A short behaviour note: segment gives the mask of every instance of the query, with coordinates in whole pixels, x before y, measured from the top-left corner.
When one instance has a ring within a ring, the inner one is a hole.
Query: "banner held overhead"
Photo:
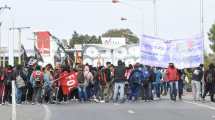
[[[197,35],[190,38],[184,39],[177,39],[173,40],[161,39],[161,38],[144,35],[143,35],[141,40],[140,43],[141,63],[145,65],[147,65],[159,67],[167,67],[169,62],[170,63],[174,63],[175,64],[177,68],[189,68],[196,67],[203,63],[203,52],[204,48],[203,43],[203,36],[201,35]]]

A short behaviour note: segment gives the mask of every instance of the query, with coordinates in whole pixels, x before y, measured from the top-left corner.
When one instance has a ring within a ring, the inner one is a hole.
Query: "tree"
[[[103,36],[101,37],[125,37],[127,41],[126,42],[127,44],[138,43],[139,42],[139,38],[135,35],[134,34],[130,29],[112,29],[110,30],[109,30],[101,35]]]
[[[101,37],[100,36],[98,37],[94,35],[92,35],[92,36],[87,34],[83,35],[84,34],[78,34],[75,30],[74,32],[71,39],[70,40],[69,45],[72,47],[74,47],[75,44],[101,44],[102,42],[101,41]]]
[[[215,51],[215,24],[213,24],[208,34],[210,42],[212,43],[210,46],[211,49],[214,53]]]
[[[210,63],[211,65],[211,63],[215,64],[215,61],[214,63],[215,59],[215,55],[213,54],[207,54],[205,51],[204,53],[204,67],[207,69]]]

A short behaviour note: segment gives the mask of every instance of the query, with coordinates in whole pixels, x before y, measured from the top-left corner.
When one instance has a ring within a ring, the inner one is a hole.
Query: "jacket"
[[[201,68],[198,68],[194,69],[194,71],[192,75],[192,80],[197,81],[201,82],[200,81],[202,80],[203,76],[203,70]]]
[[[175,81],[179,80],[178,73],[176,68],[173,68],[169,67],[166,72],[166,77],[167,81]]]
[[[116,67],[114,71],[114,82],[124,82],[125,80],[125,70],[126,72],[125,66],[121,65],[120,65]]]
[[[36,78],[36,72],[38,72],[38,71],[33,71],[30,78],[30,81],[33,87],[36,87],[36,81],[35,81],[35,78]],[[44,73],[40,71],[40,79],[41,79],[41,85],[43,84],[44,81]],[[41,86],[42,87],[42,86]]]
[[[51,87],[51,82],[53,79],[53,78],[50,72],[45,72],[44,75],[44,87]]]

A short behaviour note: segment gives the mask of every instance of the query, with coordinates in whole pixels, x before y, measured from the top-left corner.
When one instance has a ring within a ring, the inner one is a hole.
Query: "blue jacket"
[[[51,77],[49,73],[44,73],[44,87],[51,87]]]
[[[162,76],[162,74],[160,70],[157,70],[155,73],[156,77],[155,78],[155,82],[153,83],[160,83]]]

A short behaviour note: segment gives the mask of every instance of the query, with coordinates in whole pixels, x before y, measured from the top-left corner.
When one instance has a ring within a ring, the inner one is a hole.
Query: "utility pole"
[[[0,62],[1,60],[0,64],[1,66],[2,58],[3,55],[3,68],[5,65],[5,55],[4,57],[5,53],[3,52],[6,52],[2,50],[2,44],[1,46],[2,38],[2,33],[1,35],[2,31],[1,30],[2,26],[2,22],[0,20],[0,49],[2,56],[0,56]],[[1,17],[1,12],[4,10],[11,10],[11,7],[10,7],[6,5],[1,7],[0,8],[0,15]]]
[[[157,18],[157,3],[156,5],[157,1],[155,0],[153,0],[153,15],[154,29],[154,35],[157,36],[158,35],[158,31]]]
[[[26,29],[30,29],[30,27],[12,27],[14,28],[9,28],[9,30],[17,30],[19,35],[18,44],[19,57],[18,64],[21,64],[21,51],[22,53],[21,48],[21,36],[22,30]]]

